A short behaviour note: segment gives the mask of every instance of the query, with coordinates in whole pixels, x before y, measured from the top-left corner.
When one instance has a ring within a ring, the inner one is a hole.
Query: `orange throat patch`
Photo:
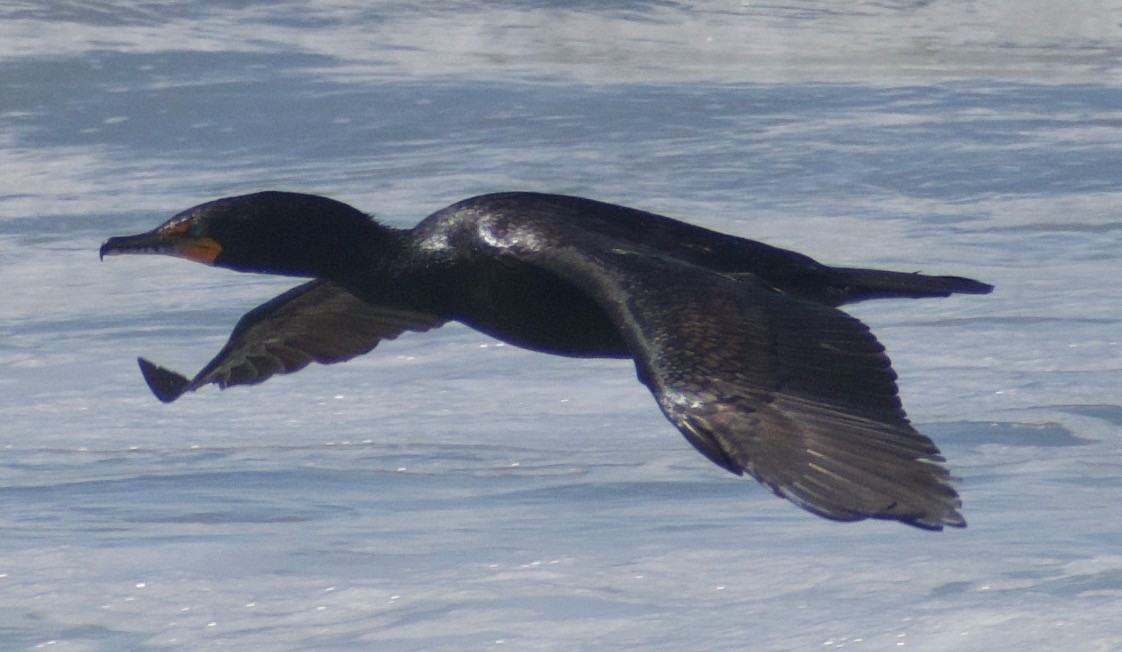
[[[217,241],[212,238],[204,236],[193,239],[178,250],[177,255],[190,260],[208,265],[212,264],[222,250],[221,246]]]

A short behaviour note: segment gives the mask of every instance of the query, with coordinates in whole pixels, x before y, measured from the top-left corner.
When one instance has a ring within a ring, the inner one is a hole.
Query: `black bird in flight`
[[[369,352],[382,340],[458,321],[515,346],[563,356],[630,358],[668,420],[706,457],[734,474],[750,474],[773,491],[809,511],[832,520],[892,519],[925,529],[964,526],[960,501],[936,444],[911,426],[901,405],[889,358],[865,325],[836,307],[866,299],[990,293],[992,286],[966,278],[827,266],[801,254],[710,230],[651,213],[577,197],[525,192],[496,193],[470,198],[433,213],[411,229],[390,229],[349,205],[319,196],[273,191],[214,200],[182,212],[148,233],[108,239],[99,254],[166,254],[239,271],[313,278],[245,314],[218,355],[191,379],[141,358],[138,363],[151,390],[164,403],[212,382],[222,387],[262,382],[274,374],[295,372],[311,362],[335,363]]]

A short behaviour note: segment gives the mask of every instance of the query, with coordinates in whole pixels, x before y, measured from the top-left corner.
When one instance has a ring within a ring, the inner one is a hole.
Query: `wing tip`
[[[190,387],[190,380],[177,372],[158,365],[142,357],[138,357],[137,361],[144,379],[153,394],[163,403],[171,403],[188,391]]]
[[[944,512],[935,514],[925,514],[914,517],[907,517],[896,515],[889,515],[882,518],[897,520],[904,524],[928,531],[942,531],[946,528],[952,528],[963,529],[967,527],[965,519],[957,509],[952,508]]]
[[[860,522],[868,519],[897,522],[926,531],[942,531],[946,528],[962,529],[967,527],[966,521],[960,512],[961,502],[956,492],[952,494],[949,501],[936,500],[925,505],[915,505],[909,510],[894,502],[882,508],[867,505],[862,507],[852,505],[842,506],[831,500],[827,501],[817,500],[797,492],[771,487],[774,494],[793,503],[807,512],[828,520],[838,522]]]
[[[882,510],[876,511],[871,510],[867,511],[848,509],[832,509],[805,501],[799,497],[784,493],[776,492],[780,496],[789,500],[808,512],[831,521],[844,522],[859,522],[868,519],[894,521],[926,531],[942,531],[946,528],[962,529],[967,527],[966,521],[958,510],[961,505],[956,499],[954,505],[934,505],[925,510],[902,512],[893,504]]]

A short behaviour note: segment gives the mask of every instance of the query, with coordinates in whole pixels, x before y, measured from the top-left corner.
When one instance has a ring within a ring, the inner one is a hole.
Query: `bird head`
[[[175,256],[209,265],[242,271],[313,277],[329,277],[338,266],[354,263],[362,247],[379,228],[369,217],[349,205],[320,196],[274,191],[224,198],[201,204],[181,212],[147,233],[109,238],[100,248],[100,257],[129,254],[155,254]]]

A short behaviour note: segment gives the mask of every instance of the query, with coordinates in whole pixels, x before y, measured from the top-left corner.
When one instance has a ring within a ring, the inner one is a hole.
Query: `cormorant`
[[[233,270],[314,278],[245,314],[218,355],[192,379],[139,358],[145,380],[164,403],[212,382],[222,387],[262,382],[273,374],[294,372],[312,362],[331,363],[349,359],[407,331],[427,331],[453,319],[519,347],[565,356],[630,358],[667,417],[704,456],[735,474],[746,473],[808,511],[833,520],[892,519],[930,530],[964,526],[959,499],[937,446],[908,422],[885,350],[864,324],[836,307],[865,299],[989,293],[993,286],[965,278],[826,266],[804,255],[638,210],[577,197],[526,192],[488,194],[466,199],[430,215],[410,230],[386,227],[349,205],[320,196],[272,191],[215,200],[183,211],[149,233],[107,239],[100,256],[138,253],[167,254]]]

